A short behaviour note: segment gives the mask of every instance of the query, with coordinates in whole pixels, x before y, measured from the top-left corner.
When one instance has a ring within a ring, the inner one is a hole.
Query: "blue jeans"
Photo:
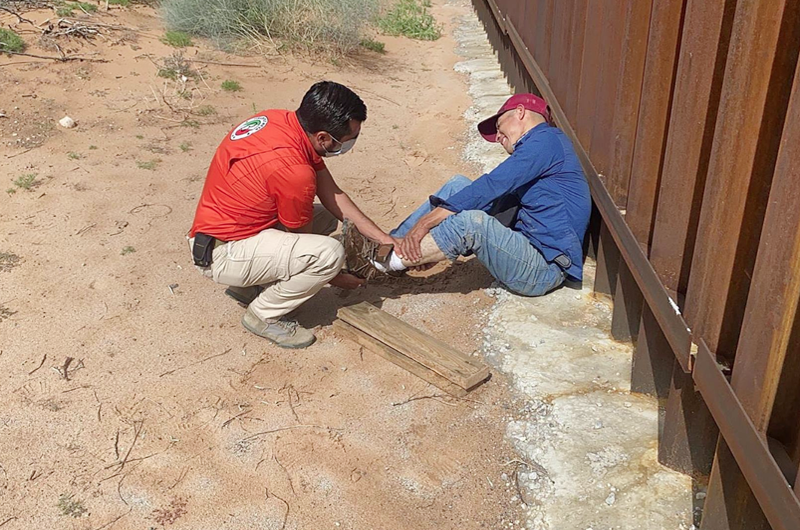
[[[526,296],[541,296],[564,283],[566,273],[556,264],[547,262],[543,256],[522,233],[514,231],[500,223],[497,219],[480,210],[468,210],[449,216],[429,232],[439,248],[449,259],[475,254],[496,280],[515,293]],[[421,218],[432,211],[431,203],[427,201],[390,233],[396,237],[404,237]],[[472,183],[471,179],[458,175],[450,179],[435,195],[445,200]]]

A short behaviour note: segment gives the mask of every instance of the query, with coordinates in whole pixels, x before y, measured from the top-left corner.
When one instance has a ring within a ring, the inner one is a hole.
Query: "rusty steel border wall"
[[[518,92],[533,91],[548,99],[557,125],[572,139],[587,176],[595,205],[585,251],[598,261],[594,292],[613,301],[612,336],[633,342],[632,390],[660,397],[665,418],[659,436],[660,463],[709,482],[700,530],[800,530],[800,349],[800,69],[800,3],[782,0],[472,0],[511,84]]]

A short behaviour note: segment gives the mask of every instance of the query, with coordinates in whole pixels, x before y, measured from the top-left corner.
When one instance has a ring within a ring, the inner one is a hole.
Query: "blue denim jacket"
[[[568,259],[562,266],[569,277],[576,280],[582,280],[583,255],[582,244],[588,225],[591,208],[591,197],[586,179],[571,142],[560,129],[544,123],[532,129],[518,141],[513,154],[496,168],[474,181],[471,185],[445,200],[435,196],[430,196],[431,206],[441,207],[456,213],[468,210],[490,211],[495,202],[510,196],[519,204],[519,211],[512,229],[523,233],[550,263],[563,253]]]

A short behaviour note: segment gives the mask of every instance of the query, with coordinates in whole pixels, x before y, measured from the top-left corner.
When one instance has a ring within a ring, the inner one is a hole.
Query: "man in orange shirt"
[[[321,158],[345,154],[354,145],[366,118],[366,107],[361,99],[347,87],[333,82],[318,82],[306,93],[297,111],[266,110],[241,123],[220,143],[208,172],[189,237],[195,265],[208,277],[229,287],[225,292],[248,306],[241,322],[246,329],[283,347],[304,348],[315,341],[314,334],[285,316],[315,294],[327,283],[346,288],[357,288],[363,281],[342,271],[345,257],[343,246],[329,235],[337,228],[337,222],[347,218],[365,235],[376,241],[390,245],[394,240],[365,215],[337,185]],[[313,203],[315,195],[321,200],[321,206]]]

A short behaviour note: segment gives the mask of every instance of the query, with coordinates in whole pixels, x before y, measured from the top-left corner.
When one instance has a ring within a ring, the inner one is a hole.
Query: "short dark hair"
[[[312,134],[321,131],[325,131],[339,139],[351,133],[349,122],[352,119],[362,122],[366,120],[367,116],[366,106],[359,96],[346,86],[330,81],[321,81],[313,85],[305,95],[296,113],[300,124],[307,133]]]

